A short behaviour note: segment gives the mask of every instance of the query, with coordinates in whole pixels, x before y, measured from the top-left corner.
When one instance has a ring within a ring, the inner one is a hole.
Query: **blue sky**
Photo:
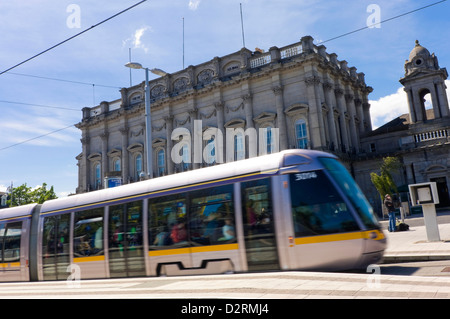
[[[78,182],[78,171],[75,158],[81,151],[80,133],[74,126],[40,138],[34,138],[78,123],[81,119],[81,109],[120,98],[119,88],[130,86],[130,71],[123,66],[128,61],[130,47],[133,60],[151,68],[158,67],[170,73],[183,69],[183,17],[185,26],[185,67],[198,64],[240,50],[242,46],[240,15],[240,2],[243,9],[246,48],[253,50],[257,47],[266,50],[273,46],[281,47],[299,41],[302,36],[311,35],[318,43],[366,26],[368,18],[376,12],[368,9],[371,4],[376,4],[382,21],[438,1],[412,0],[385,1],[369,0],[330,1],[322,0],[149,0],[123,14],[0,76],[0,191],[13,182],[16,187],[25,183],[32,187],[46,183],[53,186],[60,197],[75,192]],[[417,40],[437,56],[441,67],[450,67],[450,0],[382,24],[380,28],[367,29],[324,43],[329,53],[333,52],[366,75],[366,83],[375,89],[370,95],[372,120],[376,127],[407,111],[406,101],[399,80],[404,74],[404,63]],[[1,72],[139,2],[139,0],[35,0],[29,1],[0,1],[0,68]],[[132,72],[132,84],[138,84],[144,80],[144,72],[137,70]]]

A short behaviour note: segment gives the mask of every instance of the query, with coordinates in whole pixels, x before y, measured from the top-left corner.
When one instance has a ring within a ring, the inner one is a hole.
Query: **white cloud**
[[[370,109],[373,129],[375,129],[397,117],[408,112],[407,96],[405,92],[401,86],[396,92],[390,95],[381,98],[377,100],[373,100],[369,101],[370,105]]]
[[[407,97],[406,93],[402,87],[399,87],[395,93],[382,97],[377,100],[370,100],[370,108],[373,130],[383,125],[401,115],[409,112]],[[426,101],[425,106],[427,109],[431,107],[431,102],[427,98],[427,96],[425,96]],[[447,96],[450,105],[450,90],[447,88]],[[445,83],[447,87],[450,87],[450,80],[446,80]]]
[[[197,9],[200,4],[201,0],[190,0],[189,3],[189,9],[194,11],[197,10]]]
[[[145,36],[146,31],[152,31],[152,28],[149,26],[143,26],[135,31],[131,37],[123,41],[123,46],[130,46],[130,44],[133,49],[143,49],[145,53],[148,53],[149,49],[149,48],[143,40],[144,34]]]

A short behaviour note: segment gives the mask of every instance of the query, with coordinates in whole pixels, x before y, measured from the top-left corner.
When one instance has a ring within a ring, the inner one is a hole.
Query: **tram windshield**
[[[364,224],[368,229],[379,228],[378,221],[373,211],[373,209],[360,189],[345,167],[336,160],[332,158],[319,158],[319,161],[323,164],[334,180],[337,183],[347,196],[354,206],[356,211]]]

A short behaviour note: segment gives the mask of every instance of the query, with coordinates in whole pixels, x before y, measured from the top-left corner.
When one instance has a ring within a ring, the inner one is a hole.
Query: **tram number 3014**
[[[248,304],[244,303],[240,304],[238,303],[234,304],[230,304],[226,303],[225,311],[228,315],[229,313],[240,314],[257,314],[255,315],[267,314],[269,313],[269,309],[267,304]]]

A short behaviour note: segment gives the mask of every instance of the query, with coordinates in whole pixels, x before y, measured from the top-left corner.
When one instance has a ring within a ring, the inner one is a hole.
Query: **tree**
[[[380,168],[381,173],[379,175],[373,172],[370,174],[372,183],[373,183],[379,193],[382,200],[383,200],[385,195],[388,194],[392,195],[393,194],[398,193],[398,189],[393,179],[392,174],[397,171],[401,168],[401,163],[397,158],[393,157],[387,157],[383,158],[383,162]]]
[[[57,198],[56,194],[55,194],[53,186],[50,187],[50,189],[47,189],[47,184],[43,182],[42,186],[38,186],[34,188],[28,187],[26,183],[18,187],[13,188],[8,201],[7,202],[7,206],[12,206],[19,206],[28,204],[35,203],[41,204],[48,200]],[[11,197],[12,199],[12,205],[11,204]]]

